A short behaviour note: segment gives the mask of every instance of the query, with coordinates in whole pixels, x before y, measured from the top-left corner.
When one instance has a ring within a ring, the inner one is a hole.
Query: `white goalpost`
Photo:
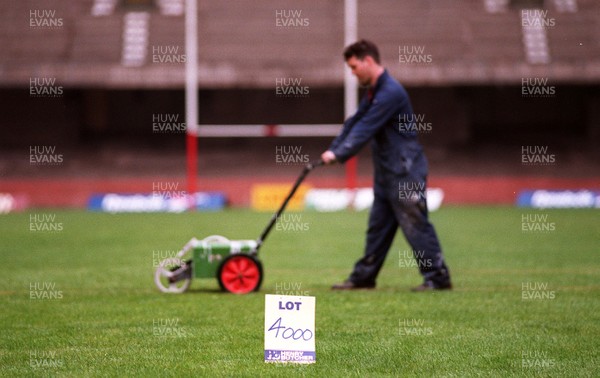
[[[315,128],[314,132],[307,133],[307,125],[228,125],[227,130],[216,130],[215,125],[205,125],[199,126],[198,93],[198,19],[197,0],[185,0],[185,49],[186,53],[185,74],[185,91],[186,153],[187,191],[191,196],[197,191],[197,173],[198,148],[197,138],[201,137],[232,136],[254,137],[271,136],[335,136],[339,130],[339,124],[311,125]],[[344,0],[344,42],[345,46],[357,40],[357,0]],[[345,68],[344,75],[344,115],[346,119],[356,111],[358,101],[357,82],[349,70]],[[356,188],[357,165],[355,157],[346,163],[346,186],[352,189]]]
[[[186,151],[187,193],[193,196],[197,189],[197,169],[198,107],[198,55],[197,0],[186,0],[185,9],[185,49],[186,53],[185,76],[185,100],[186,114],[185,118],[186,126]]]

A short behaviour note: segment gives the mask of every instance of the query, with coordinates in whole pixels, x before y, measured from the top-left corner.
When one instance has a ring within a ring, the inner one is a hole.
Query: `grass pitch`
[[[595,210],[531,210],[502,207],[446,207],[431,215],[443,245],[455,288],[452,292],[410,293],[409,288],[421,282],[410,251],[400,232],[384,266],[375,291],[331,292],[330,285],[346,278],[356,259],[362,254],[367,214],[350,212],[328,213],[292,213],[269,237],[260,253],[265,273],[261,292],[240,296],[219,292],[216,279],[193,281],[190,291],[182,295],[161,294],[153,285],[153,270],[159,259],[176,253],[190,238],[219,234],[234,239],[256,239],[271,214],[237,210],[216,213],[154,214],[107,214],[73,211],[43,210],[0,216],[0,254],[2,261],[0,280],[0,373],[5,376],[300,376],[344,377],[387,376],[600,376],[600,305],[599,212]],[[317,364],[306,366],[267,364],[263,362],[263,328],[264,294],[278,291],[306,294],[317,297],[316,324]]]

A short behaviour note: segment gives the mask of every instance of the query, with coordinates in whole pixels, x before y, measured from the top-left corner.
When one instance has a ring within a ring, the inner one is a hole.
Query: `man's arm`
[[[336,157],[332,151],[338,147],[346,138],[350,132],[356,122],[362,117],[366,110],[368,103],[364,98],[359,105],[357,112],[346,120],[343,125],[342,131],[338,135],[332,142],[327,150],[321,156],[321,158],[325,164],[331,164],[336,162]]]
[[[358,153],[363,146],[392,118],[397,118],[399,109],[398,104],[402,101],[394,96],[380,96],[371,105],[366,112],[353,126],[342,141],[332,148],[330,150],[338,161],[343,163],[351,157]]]
[[[364,110],[360,108],[355,114],[350,117],[344,122],[342,130],[338,136],[334,139],[328,149],[328,150],[332,150],[338,147],[343,141],[347,136],[354,125],[364,111]]]

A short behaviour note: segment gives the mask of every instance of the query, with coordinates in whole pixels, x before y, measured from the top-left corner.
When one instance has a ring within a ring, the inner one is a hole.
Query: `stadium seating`
[[[140,67],[123,70],[123,39],[124,17],[129,10],[118,1],[112,9],[110,0],[82,1],[49,0],[42,3],[22,1],[0,3],[0,10],[6,19],[0,26],[0,43],[4,48],[0,61],[0,86],[10,86],[28,81],[31,72],[42,66],[53,72],[59,81],[75,86],[98,85],[108,87],[165,86],[183,86],[182,65],[152,62],[152,46],[177,46],[184,49],[184,20],[181,0],[162,0],[150,8],[148,52]],[[522,39],[519,10],[505,1],[478,0],[424,1],[365,0],[359,2],[359,36],[379,41],[384,59],[392,72],[403,77],[407,84],[420,85],[475,84],[483,81],[516,82],[529,71]],[[233,0],[228,2],[198,1],[200,75],[201,85],[208,87],[272,87],[275,77],[302,77],[314,86],[339,85],[342,80],[342,69],[338,63],[343,44],[343,6],[338,2],[288,1],[273,0],[257,2]],[[545,5],[556,26],[547,29],[550,59],[547,69],[564,81],[599,78],[600,46],[598,42],[600,3],[593,0],[556,0]],[[59,28],[30,27],[31,11],[48,10],[63,21]],[[424,48],[423,54],[431,58],[428,64],[402,64],[399,60],[400,47]],[[306,20],[306,24],[291,27],[278,24],[277,11],[297,12],[292,18]],[[577,65],[577,69],[564,69],[565,64]],[[580,72],[586,72],[588,77],[581,78]]]

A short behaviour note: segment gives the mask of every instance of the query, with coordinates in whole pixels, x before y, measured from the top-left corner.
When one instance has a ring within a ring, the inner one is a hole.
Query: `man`
[[[344,52],[345,61],[362,86],[368,87],[368,92],[359,105],[357,112],[344,123],[342,131],[333,141],[328,150],[321,154],[324,164],[343,163],[356,154],[367,142],[371,141],[374,169],[374,202],[370,212],[364,256],[356,263],[350,277],[343,283],[335,285],[331,289],[344,290],[375,288],[376,280],[399,226],[412,249],[424,282],[411,290],[420,291],[451,289],[450,274],[443,257],[439,241],[433,226],[429,221],[425,195],[427,171],[427,161],[422,148],[417,139],[413,110],[408,96],[402,85],[393,78],[381,64],[377,45],[363,39],[347,47]]]

